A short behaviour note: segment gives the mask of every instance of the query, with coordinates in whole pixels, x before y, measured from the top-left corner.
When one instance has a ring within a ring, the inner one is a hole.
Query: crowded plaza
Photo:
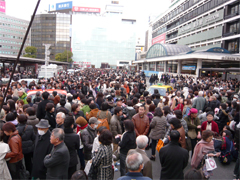
[[[216,77],[206,77],[196,78],[183,75],[175,76],[168,74],[163,74],[158,78],[157,74],[147,78],[143,71],[131,72],[127,70],[101,69],[90,68],[82,70],[76,73],[62,73],[49,79],[41,79],[37,82],[33,80],[28,83],[21,79],[21,75],[14,74],[14,79],[11,83],[9,89],[2,81],[0,95],[1,108],[0,115],[0,158],[1,165],[0,179],[89,179],[206,179],[211,179],[217,168],[223,171],[232,163],[234,168],[228,176],[229,179],[239,179],[239,132],[240,128],[239,117],[240,98],[239,89],[240,80],[236,79],[223,80]],[[152,172],[157,167],[157,178]],[[215,167],[218,163],[225,165],[220,167]],[[159,89],[167,87],[165,92]],[[187,166],[192,167],[184,171]],[[154,88],[153,92],[147,89]],[[155,167],[156,163],[160,165]]]

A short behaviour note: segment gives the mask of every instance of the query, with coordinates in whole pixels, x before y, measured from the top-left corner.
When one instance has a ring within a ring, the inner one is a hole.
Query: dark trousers
[[[84,170],[85,166],[84,156],[83,151],[83,149],[78,149],[78,153],[79,159],[81,166],[81,170]]]
[[[152,155],[155,156],[156,149],[157,141],[157,140],[152,139],[152,144],[151,145],[152,151]]]
[[[22,166],[22,160],[19,161],[15,163],[8,163],[8,167],[12,178],[14,180],[19,180],[20,179],[20,175],[19,171]]]
[[[32,168],[33,164],[32,163],[33,153],[31,152],[32,153],[24,154],[24,157],[25,165],[27,172],[28,170],[31,175],[32,171]]]
[[[193,156],[195,145],[196,147],[197,142],[197,138],[193,139],[191,139],[192,150],[192,154]]]
[[[127,155],[120,153],[120,174],[121,176],[125,176],[126,172],[126,166],[125,162],[126,158]]]
[[[239,173],[240,169],[239,162],[240,157],[238,153],[238,157],[235,165],[234,172],[235,175],[236,173],[236,179],[239,179],[240,177],[240,171]]]
[[[74,173],[75,171],[76,173],[76,164],[75,166],[69,167],[68,170],[68,179],[72,179],[71,178]]]

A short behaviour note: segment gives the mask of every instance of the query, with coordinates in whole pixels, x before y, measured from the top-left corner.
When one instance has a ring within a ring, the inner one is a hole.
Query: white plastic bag
[[[90,161],[92,160],[89,160],[86,165],[84,170],[87,176],[89,173],[90,168],[92,164]]]
[[[207,171],[211,171],[217,168],[216,162],[215,161],[213,157],[208,157],[205,161]]]

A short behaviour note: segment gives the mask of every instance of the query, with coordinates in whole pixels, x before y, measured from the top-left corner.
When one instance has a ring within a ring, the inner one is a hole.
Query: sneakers
[[[115,167],[114,170],[116,173],[118,170],[118,168]]]
[[[120,166],[120,164],[121,163],[117,162],[116,161],[115,166]]]
[[[155,158],[157,157],[151,156],[149,159],[153,161],[155,161]]]

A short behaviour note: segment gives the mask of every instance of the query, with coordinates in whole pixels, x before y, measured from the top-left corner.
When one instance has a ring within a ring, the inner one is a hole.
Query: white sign
[[[216,14],[215,14],[205,18],[205,22],[208,23],[208,22],[216,19],[219,18],[219,13],[218,13]]]

